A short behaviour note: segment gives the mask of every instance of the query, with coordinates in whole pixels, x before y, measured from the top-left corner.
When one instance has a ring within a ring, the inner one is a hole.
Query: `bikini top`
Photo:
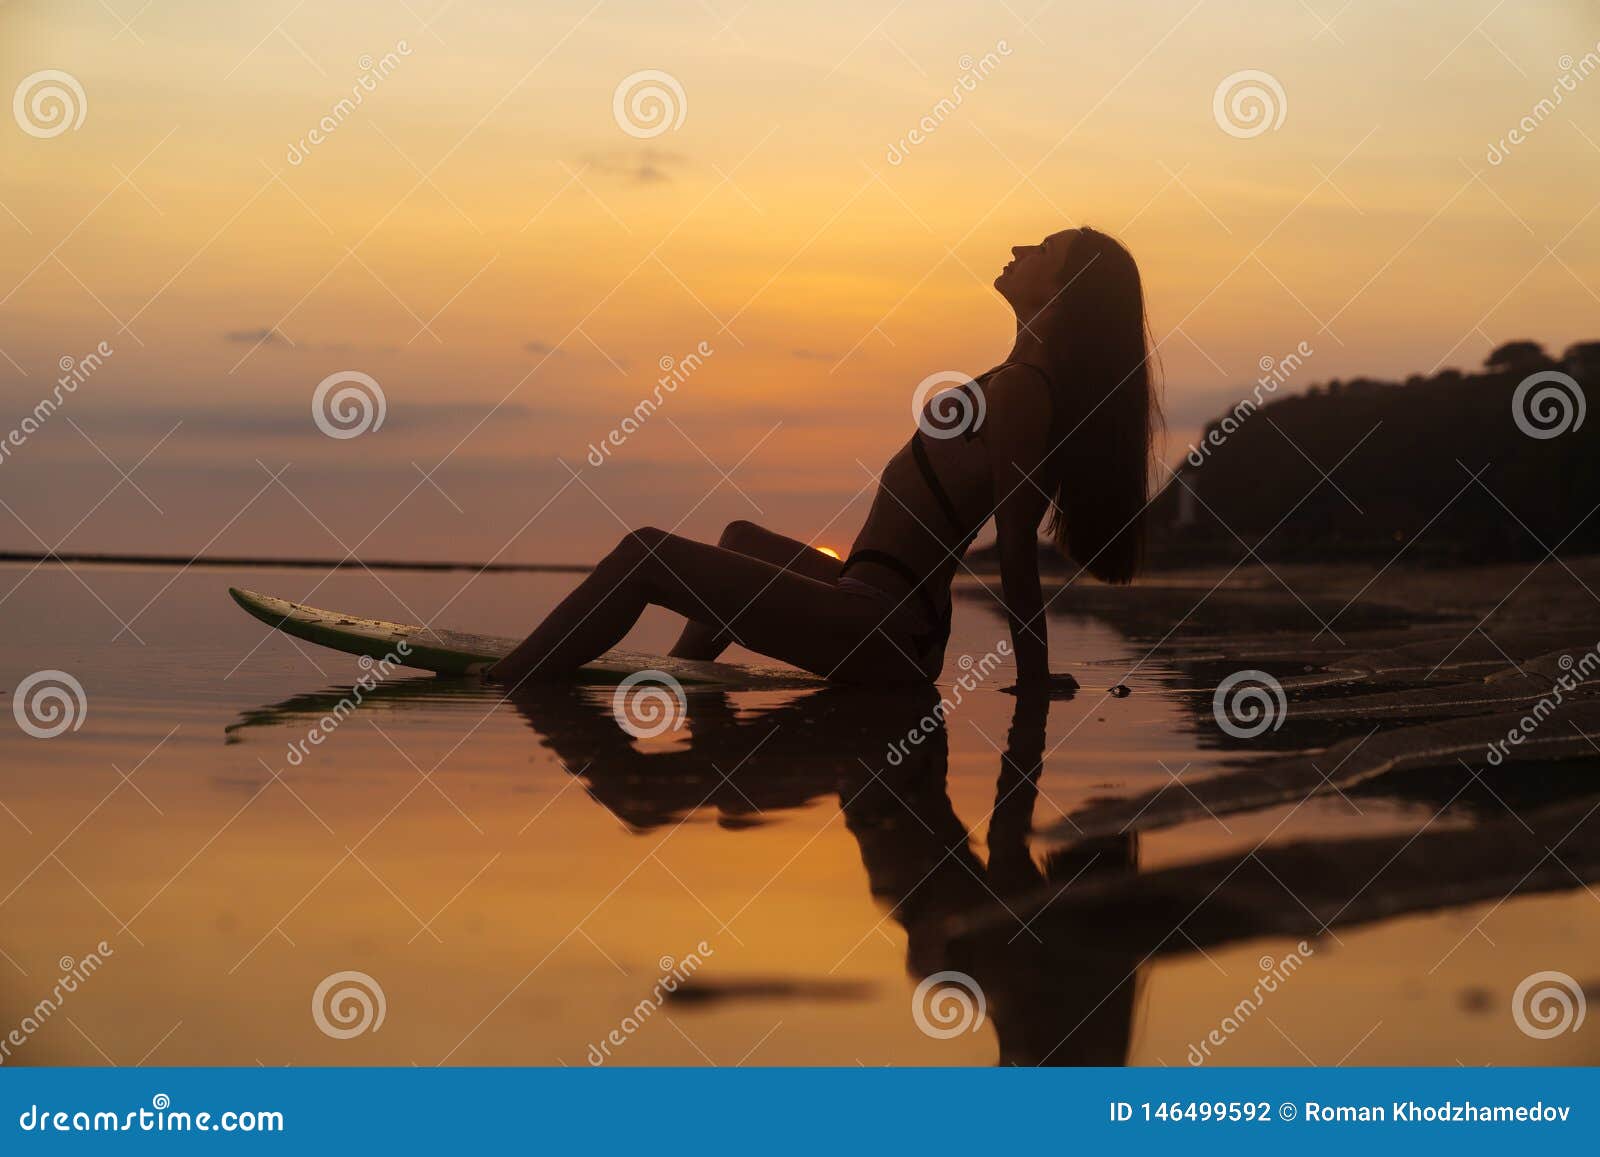
[[[986,417],[985,383],[1001,370],[1015,366],[1028,368],[1049,383],[1049,376],[1039,367],[1020,362],[1006,362],[965,383],[932,396],[918,413],[917,426],[906,445],[885,465],[872,509],[841,574],[862,563],[873,563],[895,574],[921,601],[938,630],[940,644],[948,637],[950,613],[948,584],[965,553],[994,512],[993,474],[985,441],[980,437]],[[1053,412],[1052,429],[1059,425]]]

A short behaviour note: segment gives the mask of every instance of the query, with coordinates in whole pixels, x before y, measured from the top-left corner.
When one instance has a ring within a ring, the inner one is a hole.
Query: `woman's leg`
[[[756,524],[742,520],[727,524],[717,545],[816,580],[831,583],[836,581],[842,562],[806,544],[768,530]],[[669,654],[678,658],[715,661],[733,640],[720,624],[706,621],[706,616],[691,616]]]
[[[884,611],[875,601],[746,555],[648,528],[628,534],[511,654],[489,670],[489,677],[507,682],[561,677],[613,647],[627,633],[647,605],[661,605],[680,614],[711,620],[745,647],[827,677],[905,681],[925,679],[908,650],[884,626]]]

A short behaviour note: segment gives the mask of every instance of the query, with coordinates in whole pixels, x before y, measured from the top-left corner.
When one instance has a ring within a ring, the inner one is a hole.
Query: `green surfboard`
[[[248,590],[229,587],[229,594],[244,611],[278,631],[333,650],[446,675],[475,675],[511,652],[519,640],[428,628],[321,609]],[[661,671],[683,684],[717,686],[729,689],[774,690],[814,688],[825,684],[821,678],[792,668],[695,661],[616,650],[604,654],[575,673],[573,680],[586,683],[616,683],[642,670]],[[403,641],[408,649],[403,656],[397,649]]]

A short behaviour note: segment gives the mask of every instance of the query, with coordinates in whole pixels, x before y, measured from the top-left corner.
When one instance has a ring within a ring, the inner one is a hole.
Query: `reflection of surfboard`
[[[475,674],[508,654],[519,641],[371,619],[324,610],[237,588],[229,588],[229,594],[247,613],[282,632],[334,650],[443,674]],[[799,670],[687,660],[612,650],[574,674],[576,682],[615,683],[640,670],[663,671],[684,684],[700,684],[753,689],[791,689],[821,686],[823,680]],[[400,642],[406,643],[407,654],[397,652]]]

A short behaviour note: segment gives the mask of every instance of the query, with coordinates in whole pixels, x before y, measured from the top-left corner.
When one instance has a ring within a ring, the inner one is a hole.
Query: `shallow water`
[[[224,590],[235,584],[341,609],[498,635],[519,635],[572,583],[572,576],[435,574],[17,567],[0,570],[0,686],[7,695],[36,670],[68,671],[86,692],[78,729],[33,739],[9,718],[0,730],[0,1029],[31,1023],[0,1059],[12,1064],[780,1064],[1190,1063],[1207,1034],[1234,1016],[1212,1063],[1594,1063],[1594,1033],[1534,1039],[1518,1029],[1509,1002],[1525,975],[1557,968],[1592,982],[1600,939],[1600,897],[1576,880],[1569,891],[1447,908],[1329,932],[1308,942],[1295,971],[1241,1019],[1238,1003],[1297,950],[1295,941],[1258,936],[1192,948],[1174,920],[1149,930],[1149,951],[1100,952],[1093,926],[1064,943],[1058,926],[1010,912],[1013,898],[1297,840],[1395,834],[1476,821],[1473,810],[1412,792],[1339,794],[1080,847],[1036,834],[1090,799],[1143,792],[1266,754],[1221,743],[1208,718],[1209,689],[1102,620],[1062,617],[1051,622],[1055,666],[1076,670],[1084,691],[1035,718],[1002,693],[1010,668],[988,675],[936,726],[931,696],[841,691],[689,693],[686,725],[655,740],[633,740],[615,723],[611,688],[556,688],[509,704],[482,686],[406,674],[389,680],[296,761],[289,753],[366,672],[353,660],[275,635],[234,608]],[[347,1037],[313,995],[326,977],[360,971],[382,994],[382,1025]],[[951,1036],[913,1000],[924,976],[957,970],[983,998],[983,1021]],[[993,651],[1005,626],[983,603],[959,601],[946,675]],[[677,631],[672,616],[651,613],[625,645],[663,651]],[[37,1005],[93,951],[103,962],[40,1019]],[[1000,931],[966,938],[953,930],[974,910],[998,916]],[[1133,667],[1125,699],[1104,694]],[[1042,775],[1029,777],[1029,753],[1043,747]]]

